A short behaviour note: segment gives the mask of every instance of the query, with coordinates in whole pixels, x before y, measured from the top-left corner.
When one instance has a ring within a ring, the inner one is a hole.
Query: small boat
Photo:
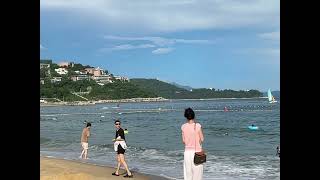
[[[277,102],[272,94],[270,89],[268,89],[268,97],[269,103],[276,103]]]
[[[253,125],[251,125],[247,127],[251,130],[258,130],[259,128],[260,127]]]

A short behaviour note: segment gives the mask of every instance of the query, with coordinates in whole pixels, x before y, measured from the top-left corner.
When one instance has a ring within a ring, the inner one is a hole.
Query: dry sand
[[[124,178],[125,170],[121,169],[119,172],[120,176],[115,176],[111,175],[115,170],[115,168],[108,167],[104,166],[94,165],[86,163],[80,161],[76,161],[44,157],[40,157],[40,179],[43,180],[118,180],[125,179],[148,180],[165,180],[165,178],[154,176],[144,174],[136,172],[132,172],[134,177],[132,178]]]

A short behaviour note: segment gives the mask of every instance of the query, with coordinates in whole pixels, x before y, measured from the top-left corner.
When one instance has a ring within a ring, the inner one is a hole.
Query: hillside
[[[73,63],[69,63],[66,65],[59,65],[55,63],[52,63],[52,60],[40,60],[40,72],[40,98],[57,98],[66,101],[75,101],[84,99],[93,100],[118,99],[137,98],[146,98],[161,97],[169,99],[197,99],[220,98],[245,98],[258,97],[262,96],[262,93],[256,90],[244,91],[236,91],[228,89],[224,90],[216,90],[213,88],[208,89],[204,88],[193,89],[193,88],[187,86],[183,86],[176,83],[169,83],[153,79],[147,79],[139,78],[130,79],[119,76],[115,76],[107,70],[92,67],[88,65],[84,66],[81,64]],[[60,69],[59,66],[65,67]],[[83,97],[79,96],[80,93]]]
[[[188,86],[184,86],[174,82],[169,83],[179,88],[181,88],[185,89],[189,91],[193,89],[192,87]]]
[[[147,92],[153,93],[157,95],[165,98],[174,99],[195,99],[218,98],[242,98],[261,97],[262,93],[256,90],[244,91],[236,91],[228,89],[224,90],[207,89],[205,88],[194,89],[191,91],[185,90],[187,89],[180,88],[174,85],[167,83],[154,79],[131,79],[131,83],[135,84],[136,85],[143,90]]]
[[[159,96],[166,98],[173,99],[177,98],[177,94],[182,93],[187,93],[188,91],[182,88],[179,88],[174,85],[167,83],[154,79],[140,79],[136,78],[138,79],[131,79],[130,82],[136,85],[142,89],[148,92],[151,92]]]

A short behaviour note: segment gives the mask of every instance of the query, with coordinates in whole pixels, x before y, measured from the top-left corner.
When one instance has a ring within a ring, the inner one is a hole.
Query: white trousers
[[[203,164],[197,165],[194,164],[194,155],[195,151],[191,151],[185,151],[184,154],[184,180],[202,180],[203,172]]]

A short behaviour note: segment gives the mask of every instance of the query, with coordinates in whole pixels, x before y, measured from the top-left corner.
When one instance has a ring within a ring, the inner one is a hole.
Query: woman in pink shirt
[[[201,144],[203,143],[204,139],[203,133],[201,128],[201,124],[195,122],[194,117],[195,119],[195,114],[193,110],[191,108],[187,108],[185,111],[184,116],[187,120],[187,122],[181,126],[182,134],[182,142],[183,142],[185,146],[184,157],[184,180],[202,180],[203,172],[203,164],[197,165],[194,164],[194,153],[202,151],[202,147]]]

